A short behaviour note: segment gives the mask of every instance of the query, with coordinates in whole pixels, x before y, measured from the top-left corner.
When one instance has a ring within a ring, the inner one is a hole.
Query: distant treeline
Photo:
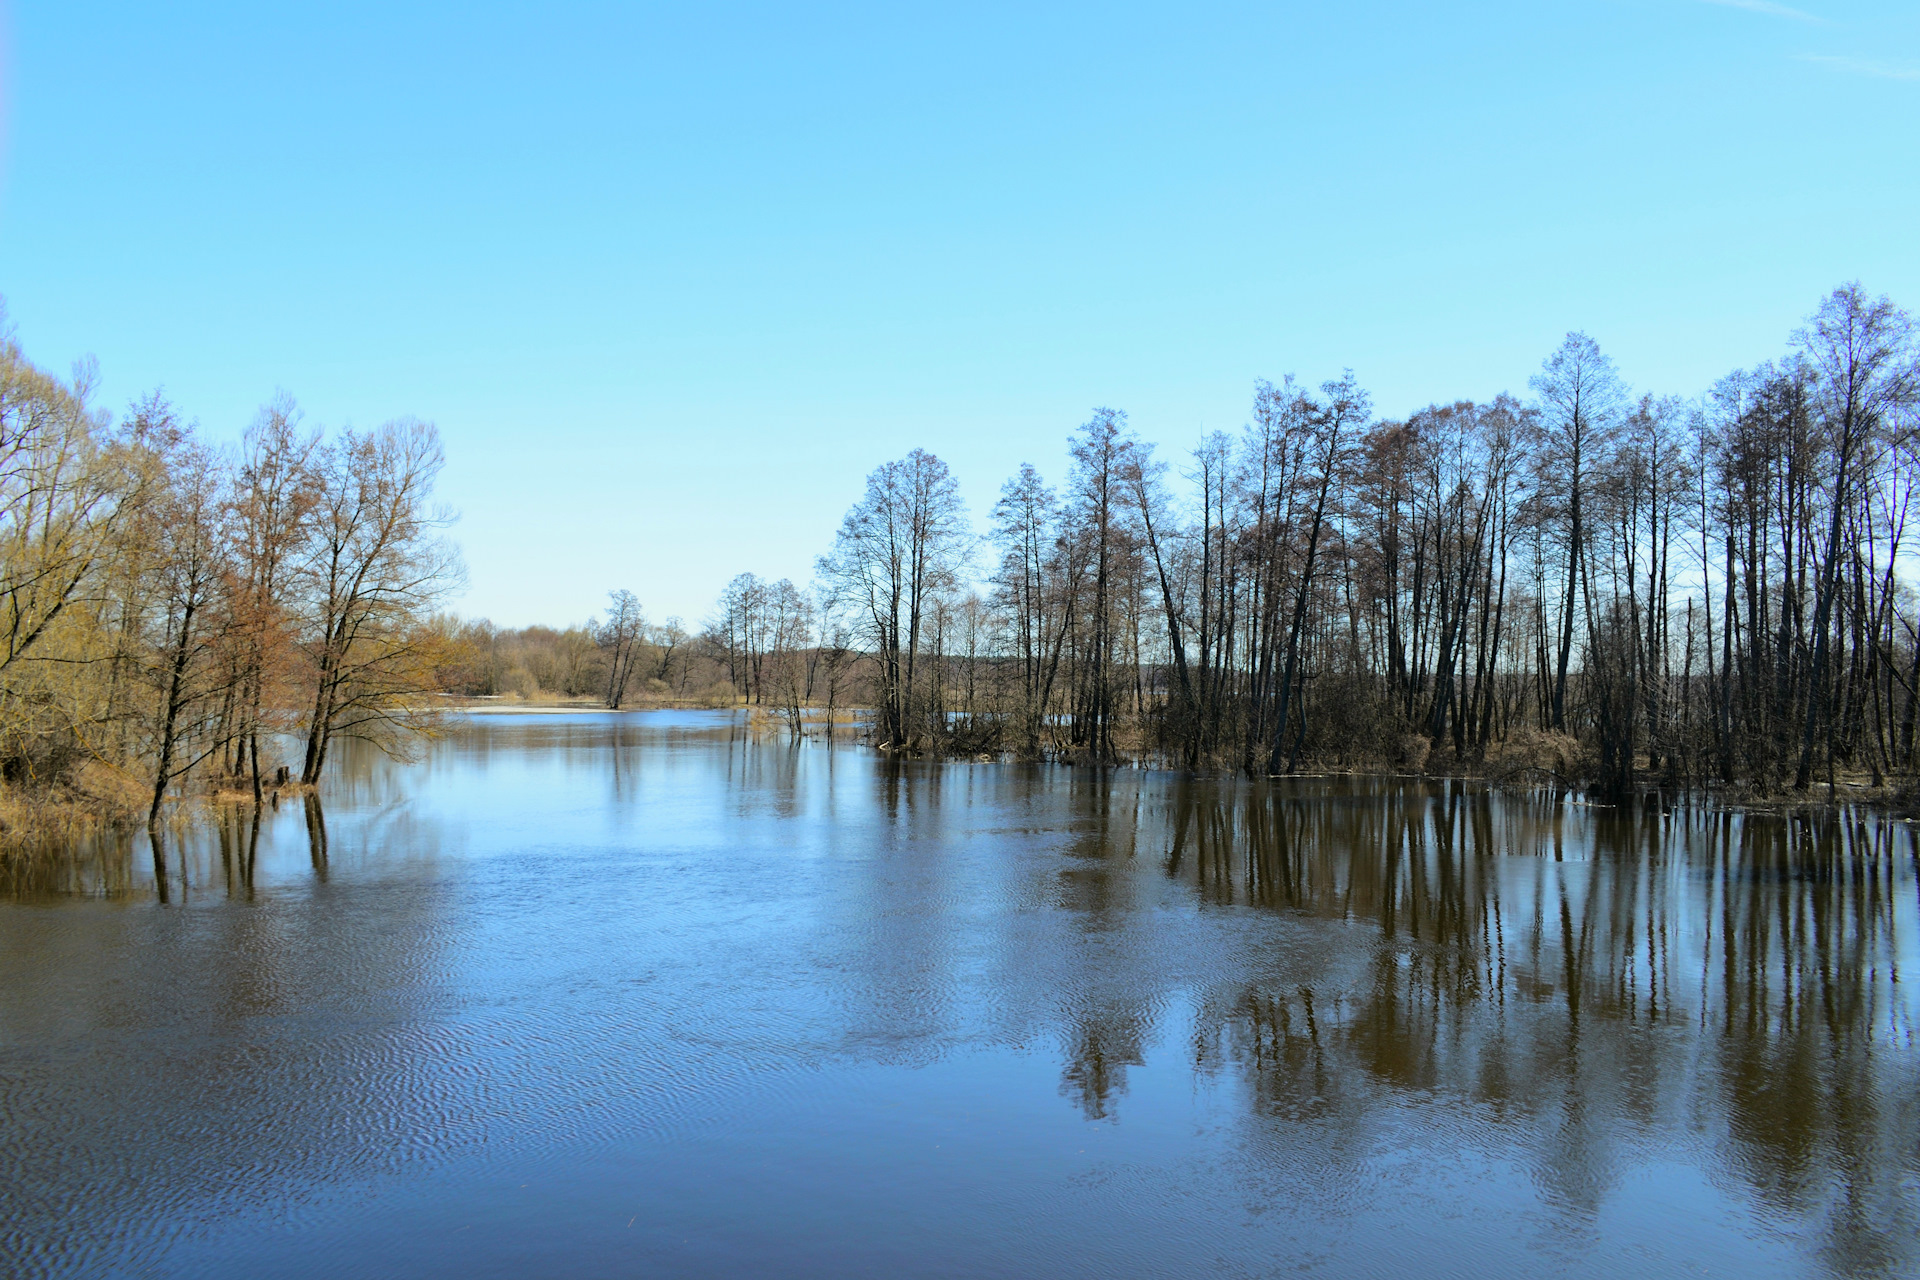
[[[1768,791],[1854,773],[1877,784],[1914,771],[1920,610],[1904,577],[1920,400],[1913,322],[1903,310],[1850,284],[1826,297],[1782,358],[1730,374],[1695,401],[1632,393],[1590,337],[1573,333],[1545,360],[1526,397],[1437,404],[1401,420],[1379,420],[1351,374],[1319,386],[1259,382],[1245,429],[1209,435],[1171,465],[1131,431],[1122,413],[1102,408],[1074,434],[1063,487],[1025,465],[1001,488],[984,557],[947,466],[919,449],[872,472],[807,591],[742,575],[695,647],[746,697],[785,713],[797,734],[805,707],[857,699],[871,705],[878,745],[922,752],[1010,751],[1102,762],[1149,752],[1180,763],[1280,774],[1307,765],[1437,765],[1557,774],[1620,795],[1645,771],[1673,785],[1719,780]]]
[[[334,740],[350,735],[397,748],[430,720],[449,641],[433,611],[462,573],[430,495],[443,458],[435,429],[412,419],[327,437],[301,425],[299,411],[285,398],[263,408],[237,448],[213,448],[156,392],[116,419],[92,404],[95,378],[89,365],[65,381],[30,364],[8,331],[0,336],[0,831],[33,832],[55,811],[137,810],[156,819],[170,790],[189,778],[260,792],[285,772],[284,783],[318,780]],[[292,739],[290,757],[274,746]]]
[[[613,591],[604,618],[564,627],[499,628],[486,619],[448,624],[450,647],[443,671],[444,690],[458,696],[542,702],[591,700],[611,710],[656,706],[760,706],[782,715],[798,734],[814,712],[853,708],[870,695],[870,685],[846,624],[820,626],[812,597],[786,580],[768,584],[752,574],[741,574],[728,585],[715,619],[694,633],[677,616],[653,625],[630,590]]]
[[[486,619],[457,623],[450,635],[455,644],[443,676],[447,692],[475,698],[516,698],[524,701],[591,699],[611,709],[664,704],[736,705],[740,698],[721,655],[714,654],[705,635],[690,635],[678,617],[657,625],[646,622],[632,593],[616,592],[606,620],[562,627],[499,628]]]

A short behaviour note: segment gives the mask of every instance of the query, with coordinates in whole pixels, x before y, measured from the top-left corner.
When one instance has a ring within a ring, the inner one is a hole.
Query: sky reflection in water
[[[245,820],[179,837],[162,907],[144,842],[0,904],[0,1271],[12,1275],[1268,1275],[1895,1275],[1920,1268],[1920,1062],[1909,983],[1920,890],[1912,828],[1875,822],[1608,813],[1430,785],[1304,780],[1280,786],[1004,765],[890,765],[863,751],[752,741],[720,713],[475,718],[415,766],[353,759],[316,814],[286,803],[252,836]]]

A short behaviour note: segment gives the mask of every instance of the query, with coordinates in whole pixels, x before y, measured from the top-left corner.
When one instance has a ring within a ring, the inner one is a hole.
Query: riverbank
[[[142,782],[101,762],[89,761],[65,771],[58,780],[44,786],[0,781],[0,858],[24,848],[81,837],[104,827],[134,821],[151,798]]]
[[[717,710],[740,709],[733,703],[699,698],[632,701],[617,708],[609,708],[601,698],[524,698],[517,695],[501,695],[490,697],[449,696],[439,704],[448,709],[470,714],[530,714],[631,712],[665,710]]]
[[[602,701],[589,698],[559,699],[523,699],[511,694],[493,698],[447,698],[444,708],[464,714],[493,716],[575,714],[607,715],[667,711],[725,711],[745,714],[747,727],[751,732],[791,736],[790,724],[781,710],[739,702],[704,699],[685,699],[632,702],[613,710]],[[871,712],[864,708],[837,708],[830,714],[820,707],[801,707],[800,716],[804,737],[824,737],[858,730]]]
[[[1358,761],[1305,761],[1282,778],[1298,781],[1340,778],[1402,783],[1448,781],[1510,794],[1570,798],[1585,808],[1621,807],[1591,794],[1589,762],[1576,741],[1566,736],[1525,730],[1490,748],[1483,756],[1457,757],[1450,751],[1433,751],[1425,737],[1407,736],[1393,758]],[[87,761],[44,787],[0,781],[0,869],[18,870],[105,835],[141,829],[151,797],[149,783],[97,761]],[[1757,814],[1802,814],[1844,809],[1873,811],[1908,822],[1920,817],[1920,785],[1913,779],[1874,780],[1867,774],[1837,773],[1831,789],[1823,778],[1803,792],[1721,783],[1690,783],[1669,778],[1642,761],[1632,803],[1664,810],[1689,806]],[[792,727],[778,709],[700,699],[644,700],[610,712],[598,698],[527,698],[446,697],[436,706],[457,716],[503,717],[699,711],[732,713],[748,734],[772,740],[793,739]],[[1244,764],[1219,757],[1188,763],[1128,741],[1119,760],[1097,761],[1066,751],[1042,752],[1037,758],[1008,750],[878,751],[896,757],[978,763],[1044,763],[1096,770],[1137,769],[1216,779],[1247,776]],[[207,811],[252,804],[251,782],[243,777],[204,780],[168,804],[168,820],[190,820]],[[821,708],[804,708],[800,736],[814,740],[858,741],[872,712],[859,708],[836,708],[830,727]],[[273,802],[307,797],[317,788],[288,780],[263,789]]]
[[[73,851],[108,837],[119,838],[144,830],[151,797],[148,783],[96,762],[89,762],[47,787],[31,788],[15,783],[0,784],[0,873],[16,875],[44,863],[61,861]],[[169,827],[196,821],[208,811],[253,805],[254,796],[249,779],[222,778],[183,796],[173,796],[163,811],[163,822]],[[277,807],[282,800],[298,800],[317,793],[315,785],[289,780],[262,785],[262,798]]]
[[[1435,750],[1424,735],[1404,735],[1389,757],[1341,761],[1303,759],[1288,771],[1268,775],[1237,760],[1215,755],[1192,761],[1131,741],[1122,741],[1117,758],[1101,759],[1069,749],[1028,754],[999,748],[969,749],[963,739],[947,750],[876,748],[899,757],[981,762],[1033,762],[1093,769],[1147,769],[1215,779],[1246,777],[1269,781],[1341,778],[1388,782],[1439,781],[1476,784],[1498,792],[1518,795],[1547,793],[1574,798],[1581,806],[1603,809],[1626,807],[1597,790],[1594,762],[1584,745],[1569,735],[1523,728],[1477,754],[1457,755],[1450,749]],[[1688,805],[1755,814],[1781,814],[1864,808],[1906,821],[1920,820],[1920,778],[1886,776],[1877,781],[1866,771],[1836,771],[1831,781],[1821,776],[1803,791],[1760,787],[1750,783],[1679,779],[1666,766],[1643,757],[1636,764],[1630,804],[1669,809]]]

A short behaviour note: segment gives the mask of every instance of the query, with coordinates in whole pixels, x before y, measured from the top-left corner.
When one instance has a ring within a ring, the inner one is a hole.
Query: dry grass
[[[14,783],[0,783],[0,847],[63,839],[98,830],[101,826],[135,819],[149,799],[144,784],[125,773],[95,761],[85,762],[51,787],[29,787]]]
[[[511,692],[492,697],[447,695],[442,705],[461,711],[488,713],[600,712],[608,709],[599,697],[567,697],[542,693],[532,696]],[[728,709],[740,706],[740,698],[725,682],[679,697],[648,690],[629,697],[620,710],[627,711],[679,709]]]
[[[236,785],[230,780],[212,788],[204,796],[206,802],[217,805],[252,804],[254,797],[250,780],[243,780]],[[277,784],[262,783],[262,793],[263,797],[296,797],[317,793],[317,787],[296,781]]]
[[[1565,782],[1578,778],[1584,771],[1586,763],[1585,750],[1577,740],[1563,733],[1526,728],[1514,729],[1505,739],[1488,746],[1483,763],[1485,775],[1496,782],[1509,783],[1546,777]]]
[[[16,783],[0,784],[0,883],[12,890],[55,887],[67,873],[106,837],[133,827],[150,799],[142,782],[108,766],[90,760],[50,787],[27,787]]]
[[[806,707],[802,709],[802,731],[807,738],[823,738],[831,731],[836,737],[845,736],[850,738],[864,728],[857,711],[837,708],[833,714],[830,727],[825,709]],[[757,735],[786,736],[790,733],[788,722],[783,713],[777,709],[764,707],[748,707],[748,731]]]

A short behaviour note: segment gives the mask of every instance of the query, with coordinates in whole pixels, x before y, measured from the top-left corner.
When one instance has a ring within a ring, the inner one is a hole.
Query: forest
[[[805,589],[743,573],[731,583],[690,651],[741,697],[803,734],[810,710],[862,705],[874,744],[900,753],[1013,755],[1097,763],[1136,760],[1273,775],[1313,768],[1428,769],[1577,785],[1616,799],[1641,786],[1727,785],[1760,795],[1848,783],[1889,788],[1914,775],[1920,653],[1905,531],[1915,479],[1920,376],[1912,317],[1851,284],[1825,297],[1780,357],[1728,374],[1695,400],[1633,392],[1593,339],[1575,332],[1548,355],[1522,395],[1435,404],[1399,420],[1378,418],[1351,372],[1314,388],[1289,379],[1257,383],[1245,429],[1208,435],[1182,458],[1161,458],[1117,410],[1099,409],[1070,438],[1070,467],[1058,487],[1025,464],[1003,485],[980,538],[945,463],[921,449],[873,470]],[[617,633],[618,600],[597,635]]]
[[[1290,379],[1256,384],[1246,426],[1165,458],[1115,410],[1100,408],[1070,436],[1067,472],[1056,486],[1025,463],[1003,485],[980,532],[946,464],[920,448],[874,469],[804,585],[739,574],[703,624],[651,623],[626,589],[592,623],[511,630],[445,612],[465,574],[433,487],[444,460],[438,432],[415,419],[326,434],[284,396],[262,408],[236,445],[214,446],[157,392],[115,416],[97,407],[91,365],[62,380],[27,361],[9,331],[0,347],[0,833],[46,829],[78,814],[111,811],[158,821],[170,796],[312,788],[343,736],[404,753],[463,703],[573,700],[601,706],[742,705],[794,739],[839,728],[890,752],[1162,765],[1273,775],[1328,769],[1455,772],[1573,786],[1616,799],[1643,787],[1729,786],[1751,796],[1847,785],[1899,789],[1916,773],[1920,605],[1903,575],[1920,432],[1920,350],[1909,314],[1851,284],[1829,294],[1776,358],[1729,374],[1694,400],[1634,392],[1591,338],[1570,333],[1517,395],[1434,404],[1399,420],[1380,418],[1351,372],[1315,387]]]

